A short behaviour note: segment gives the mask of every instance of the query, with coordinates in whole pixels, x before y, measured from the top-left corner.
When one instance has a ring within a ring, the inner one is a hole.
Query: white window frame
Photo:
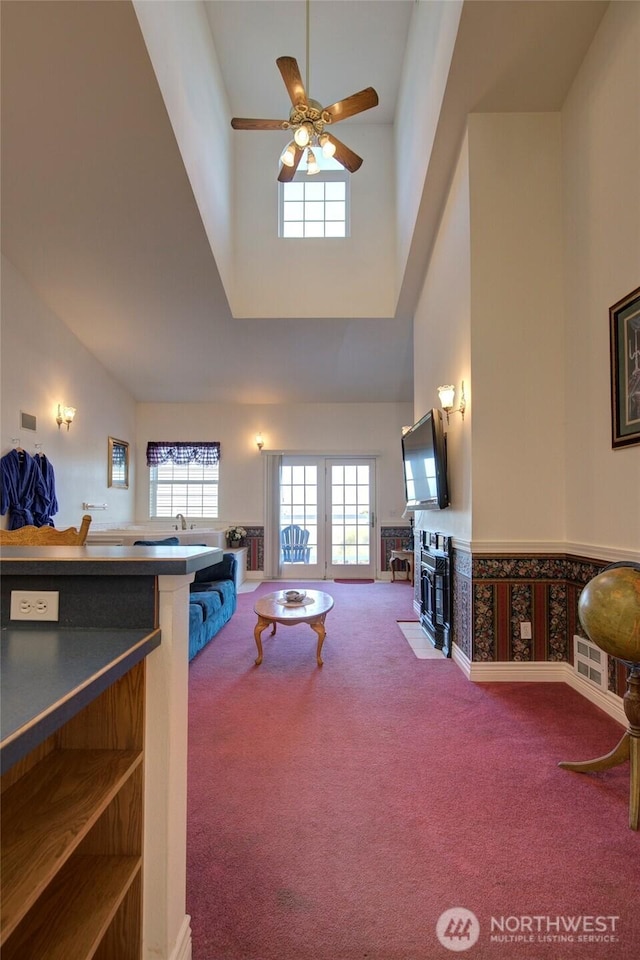
[[[197,463],[179,464],[169,462],[164,464],[149,467],[149,519],[167,519],[181,513],[186,517],[198,519],[219,519],[219,484],[220,464],[205,466]],[[158,487],[159,483],[172,485],[171,506],[161,513],[158,512]],[[215,504],[212,511],[204,512],[204,488],[214,488]],[[179,489],[188,486],[195,488],[200,487],[200,493],[190,497],[177,496]],[[171,477],[158,476],[159,470],[163,473],[171,471]],[[178,471],[182,472],[185,476],[175,475]]]
[[[332,237],[308,237],[304,236],[298,237],[283,237],[284,227],[284,206],[285,184],[278,180],[278,239],[297,241],[304,240],[343,240],[350,237],[350,176],[346,168],[338,170],[322,170],[317,174],[310,177],[303,171],[298,171],[291,182],[296,183],[314,183],[343,182],[345,186],[345,231],[344,236]]]

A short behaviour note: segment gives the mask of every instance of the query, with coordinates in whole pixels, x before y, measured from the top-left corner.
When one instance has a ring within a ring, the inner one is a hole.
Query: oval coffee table
[[[323,666],[321,651],[326,634],[324,624],[326,615],[332,608],[335,602],[329,594],[315,590],[305,590],[305,602],[292,604],[285,601],[285,591],[281,590],[264,596],[257,600],[253,608],[258,618],[254,633],[258,654],[255,664],[260,666],[263,656],[261,634],[268,625],[272,624],[271,636],[275,635],[278,622],[287,626],[303,623],[309,624],[318,637],[316,658],[318,666]]]

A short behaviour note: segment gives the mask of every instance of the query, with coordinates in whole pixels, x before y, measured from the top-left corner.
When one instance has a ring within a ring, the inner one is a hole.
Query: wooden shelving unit
[[[91,960],[139,960],[141,953],[141,893],[143,796],[144,692],[145,663],[141,661],[2,777],[2,901],[0,925],[0,946],[3,960]]]

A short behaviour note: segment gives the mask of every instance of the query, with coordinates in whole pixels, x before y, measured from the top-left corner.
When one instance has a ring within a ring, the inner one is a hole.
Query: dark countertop
[[[4,628],[0,632],[1,670],[0,688],[1,702],[0,743],[1,767],[4,772],[59,728],[160,644],[160,630],[120,629],[43,629],[40,624],[37,630]]]
[[[221,548],[194,546],[114,546],[89,545],[85,546],[3,546],[0,551],[0,570],[3,576],[15,574],[26,574],[107,576],[130,575],[179,575],[190,574],[222,560],[223,552]]]

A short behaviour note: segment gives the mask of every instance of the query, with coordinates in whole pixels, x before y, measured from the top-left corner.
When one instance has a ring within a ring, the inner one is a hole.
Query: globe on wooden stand
[[[640,564],[630,562],[612,564],[589,582],[580,596],[579,605],[580,621],[590,640],[608,654],[625,663],[629,670],[623,704],[629,726],[619,743],[609,754],[591,761],[558,763],[560,767],[579,772],[601,771],[630,760],[630,790],[629,827],[638,831],[640,816]]]

